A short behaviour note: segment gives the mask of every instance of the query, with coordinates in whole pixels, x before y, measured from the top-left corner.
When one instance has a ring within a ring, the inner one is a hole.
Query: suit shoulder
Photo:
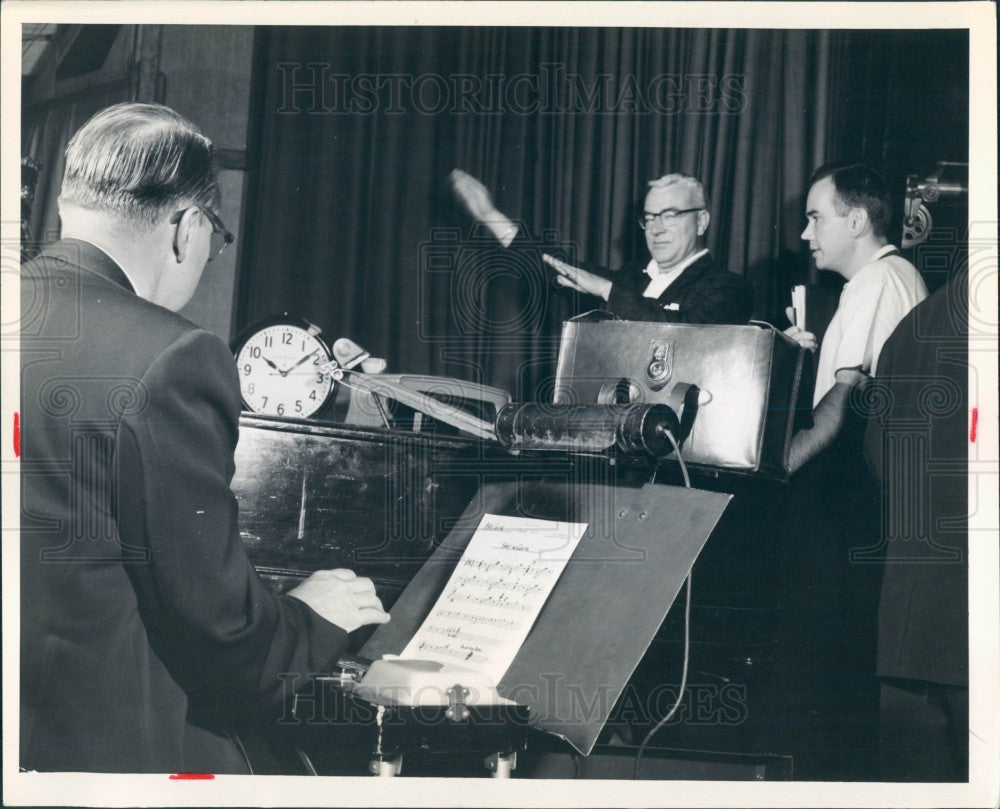
[[[694,263],[690,269],[696,269],[696,278],[706,283],[736,286],[749,286],[747,279],[742,275],[736,273],[716,263],[709,254]]]

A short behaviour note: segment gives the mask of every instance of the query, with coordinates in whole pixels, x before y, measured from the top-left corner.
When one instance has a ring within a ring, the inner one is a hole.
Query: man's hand
[[[794,324],[783,332],[783,333],[797,342],[804,348],[811,350],[816,350],[818,343],[813,333],[806,331]],[[794,322],[794,311],[792,307],[786,307],[786,315],[790,321]]]
[[[572,289],[599,297],[606,301],[608,300],[612,286],[612,281],[566,263],[548,254],[542,254],[543,261],[557,271],[556,282],[559,286],[568,287]]]
[[[481,222],[497,211],[494,202],[489,190],[477,179],[459,169],[455,169],[449,175],[448,180],[456,197],[476,220]]]
[[[356,576],[353,571],[345,569],[317,571],[287,594],[304,602],[323,618],[349,632],[368,624],[385,624],[391,617],[383,609],[381,602],[370,579]]]
[[[509,218],[496,209],[492,196],[483,183],[460,169],[454,169],[449,175],[448,180],[456,197],[468,211],[474,219],[487,227],[504,247],[508,247],[517,233],[517,228]]]
[[[848,367],[840,368],[835,371],[835,382],[847,385],[852,388],[856,386],[865,384],[872,379],[859,365],[855,367]]]

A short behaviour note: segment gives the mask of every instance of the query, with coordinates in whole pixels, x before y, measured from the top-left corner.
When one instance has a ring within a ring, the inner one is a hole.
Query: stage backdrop
[[[482,179],[539,250],[558,251],[571,260],[613,268],[648,255],[634,219],[649,180],[674,170],[700,176],[710,196],[709,246],[718,263],[749,279],[755,291],[755,316],[781,324],[791,282],[802,281],[807,266],[801,243],[803,186],[810,170],[827,159],[865,158],[884,165],[888,130],[878,106],[895,74],[875,33],[682,29],[344,27],[340,28],[261,28],[257,34],[248,158],[249,194],[236,326],[276,313],[298,314],[322,326],[330,337],[348,336],[389,361],[390,370],[451,375],[502,386],[520,400],[549,398],[561,322],[597,303],[556,290],[542,265],[496,253],[449,196],[446,175],[457,166]],[[845,109],[868,117],[830,118]]]

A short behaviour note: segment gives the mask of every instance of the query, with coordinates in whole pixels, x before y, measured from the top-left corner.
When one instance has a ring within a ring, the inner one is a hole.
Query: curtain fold
[[[266,28],[259,39],[260,135],[252,161],[252,231],[245,253],[238,316],[241,327],[277,311],[295,312],[388,358],[391,370],[458,376],[504,387],[519,398],[534,399],[552,383],[561,321],[595,304],[556,290],[544,266],[515,266],[496,253],[449,196],[445,177],[457,166],[484,180],[502,210],[521,222],[539,250],[557,250],[571,259],[612,268],[649,257],[634,217],[649,180],[675,170],[699,175],[710,196],[712,221],[707,242],[718,263],[750,279],[756,294],[755,317],[778,320],[786,302],[788,285],[806,266],[798,245],[804,177],[812,167],[817,121],[814,105],[820,32],[683,29],[509,28]]]

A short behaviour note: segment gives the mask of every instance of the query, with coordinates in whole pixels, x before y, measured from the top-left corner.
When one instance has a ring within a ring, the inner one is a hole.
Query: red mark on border
[[[169,776],[170,780],[213,780],[215,776],[213,774],[203,773],[181,773],[177,774],[173,774]]]
[[[15,457],[20,457],[21,448],[20,431],[20,420],[18,411],[13,413],[13,448]]]
[[[970,443],[975,443],[977,435],[978,415],[978,408],[973,407],[971,415]]]

